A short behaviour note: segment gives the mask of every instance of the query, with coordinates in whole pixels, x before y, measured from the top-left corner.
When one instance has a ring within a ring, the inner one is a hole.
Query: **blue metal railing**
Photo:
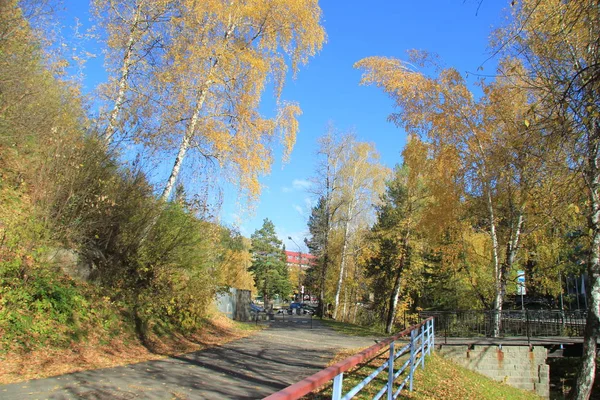
[[[431,354],[435,341],[434,319],[431,317],[426,320],[403,331],[398,334],[364,350],[363,351],[317,373],[266,398],[270,400],[292,400],[297,399],[333,380],[332,400],[347,400],[355,396],[385,370],[387,370],[388,376],[387,383],[379,390],[373,399],[381,399],[386,393],[388,400],[397,398],[406,385],[412,392],[414,372],[420,365],[424,370],[425,364],[425,356]],[[359,364],[371,360],[389,345],[389,355],[386,361],[368,376],[344,394],[343,387],[344,373]],[[396,360],[407,353],[409,358],[400,367],[396,368]],[[409,342],[403,340],[409,335]],[[396,350],[397,344],[403,346]],[[403,379],[397,383],[398,378]]]

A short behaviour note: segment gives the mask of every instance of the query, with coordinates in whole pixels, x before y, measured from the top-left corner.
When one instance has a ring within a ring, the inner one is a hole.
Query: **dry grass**
[[[426,400],[447,399],[492,400],[499,399],[522,400],[530,400],[541,399],[534,393],[520,390],[499,382],[494,381],[482,375],[459,366],[437,355],[427,356],[424,370],[419,367],[415,370],[414,385],[414,391],[403,390],[398,399]],[[366,363],[355,367],[344,376],[344,394],[386,361],[389,356],[386,352]],[[355,399],[371,399],[387,382],[387,374],[385,370],[357,395]],[[307,396],[306,399],[315,400],[331,398],[331,383]],[[331,365],[357,353],[360,349],[345,350],[337,354],[330,364]],[[396,381],[397,385],[402,378]]]

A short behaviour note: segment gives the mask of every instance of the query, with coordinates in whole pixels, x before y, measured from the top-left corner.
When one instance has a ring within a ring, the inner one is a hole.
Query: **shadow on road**
[[[373,344],[373,338],[347,337],[336,332],[314,319],[311,326],[310,316],[286,316],[267,322],[269,328],[248,337],[216,347],[179,356],[120,367],[80,372],[51,378],[0,386],[0,398],[8,400],[30,398],[69,399],[163,399],[167,398],[186,399],[252,399],[261,398],[315,373],[324,367],[337,349],[365,347]]]

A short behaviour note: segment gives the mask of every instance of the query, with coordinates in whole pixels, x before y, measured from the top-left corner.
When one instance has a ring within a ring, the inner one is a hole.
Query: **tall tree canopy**
[[[428,197],[424,183],[419,170],[409,168],[405,165],[396,167],[391,178],[387,181],[386,191],[382,196],[381,204],[377,208],[377,220],[372,229],[372,240],[374,247],[369,263],[369,273],[373,278],[375,295],[384,297],[379,302],[387,303],[386,328],[386,333],[392,333],[402,284],[401,280],[404,270],[419,259],[412,254],[421,252],[421,235],[419,231],[424,208],[427,206]],[[425,161],[425,154],[421,154],[421,159]]]
[[[507,56],[515,58],[524,66],[520,69],[512,68],[503,71],[507,79],[518,80],[521,87],[525,86],[536,94],[540,100],[529,112],[528,121],[535,121],[540,128],[533,130],[543,148],[562,147],[569,152],[570,157],[565,166],[584,178],[587,208],[584,213],[587,218],[587,242],[588,306],[583,361],[575,392],[575,399],[586,399],[590,397],[596,369],[597,343],[600,337],[600,78],[600,8],[597,1],[521,0],[513,8],[513,24],[498,33],[498,46],[505,50]]]
[[[362,84],[376,84],[391,96],[398,110],[389,117],[412,134],[422,135],[431,143],[433,156],[441,161],[445,158],[445,164],[451,174],[449,182],[459,183],[463,206],[456,202],[456,195],[451,191],[437,191],[438,194],[449,195],[448,201],[440,200],[455,209],[448,214],[454,215],[462,209],[462,218],[472,219],[473,225],[486,231],[489,237],[489,262],[493,269],[495,285],[495,334],[499,334],[500,324],[499,314],[505,300],[507,281],[518,260],[532,186],[536,184],[540,165],[536,158],[528,156],[532,143],[524,139],[522,134],[526,129],[522,116],[527,108],[529,100],[524,92],[510,93],[506,85],[498,84],[489,86],[481,83],[484,95],[478,98],[469,90],[463,77],[455,69],[438,67],[428,55],[412,51],[411,58],[414,63],[423,67],[432,67],[437,74],[431,77],[412,68],[406,63],[396,59],[373,57],[359,61],[356,66],[365,70]],[[504,96],[510,97],[511,101],[500,102],[495,100]]]
[[[270,300],[276,295],[287,297],[291,291],[291,286],[286,261],[286,257],[281,240],[277,238],[274,225],[269,219],[265,219],[261,228],[256,230],[251,236],[251,246],[250,251],[252,259],[249,270],[253,274],[255,285],[258,291],[263,297],[265,308],[268,306]]]
[[[321,23],[321,10],[316,0],[255,1],[247,3],[225,0],[202,1],[180,0],[115,2],[111,0],[96,0],[96,8],[106,31],[113,76],[107,92],[112,106],[106,118],[105,139],[110,142],[117,131],[130,127],[136,140],[160,153],[163,160],[165,152],[174,155],[173,163],[161,197],[167,201],[172,194],[184,165],[219,169],[223,176],[240,185],[240,191],[254,201],[260,192],[259,176],[269,172],[273,160],[272,145],[279,138],[283,146],[283,158],[287,159],[293,147],[298,129],[297,117],[301,112],[297,104],[280,100],[288,69],[296,73],[299,67],[320,50],[325,40],[325,33]],[[261,99],[268,84],[273,85],[277,108],[273,117],[267,117],[258,112]]]

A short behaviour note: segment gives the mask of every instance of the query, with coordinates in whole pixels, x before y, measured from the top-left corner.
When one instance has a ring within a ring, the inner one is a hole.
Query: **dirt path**
[[[33,399],[255,399],[262,398],[316,372],[324,367],[337,349],[365,347],[374,344],[373,338],[348,337],[335,332],[315,319],[310,326],[310,318],[297,316],[285,321],[272,322],[271,327],[252,336],[220,346],[181,356],[120,367],[80,372],[56,377],[0,386],[0,399],[10,400]]]

